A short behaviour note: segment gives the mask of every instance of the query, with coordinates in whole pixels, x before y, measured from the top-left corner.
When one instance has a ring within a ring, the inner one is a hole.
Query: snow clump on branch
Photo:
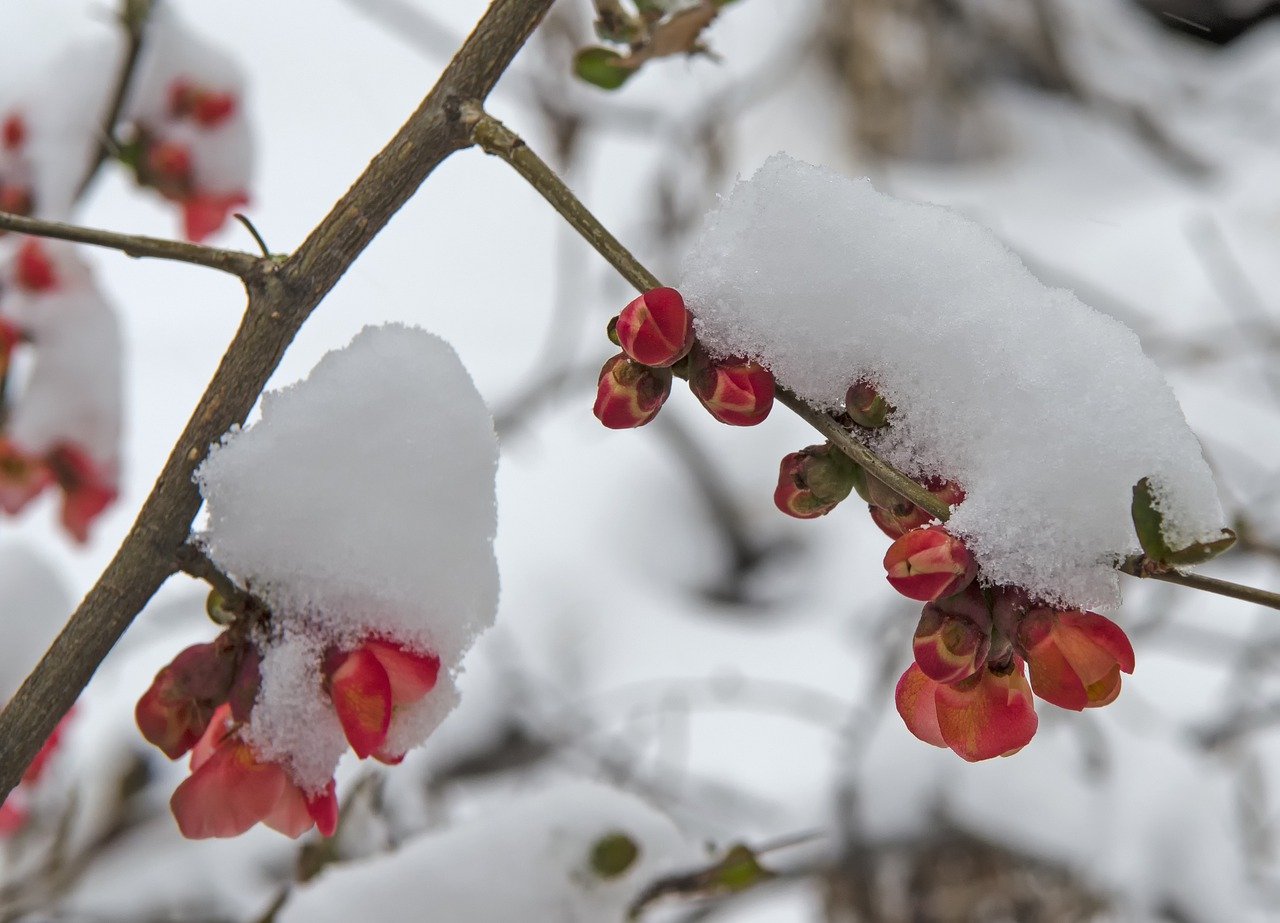
[[[873,450],[916,479],[943,478],[963,489],[966,498],[946,525],[976,556],[985,584],[1019,586],[1035,598],[1070,608],[1111,607],[1119,603],[1117,562],[1141,551],[1129,513],[1135,484],[1148,477],[1172,548],[1220,539],[1225,522],[1211,473],[1165,379],[1128,328],[1081,303],[1071,292],[1046,287],[987,229],[945,208],[895,199],[858,180],[777,154],[749,180],[740,181],[710,216],[685,261],[680,288],[693,313],[699,344],[713,356],[747,356],[769,369],[778,382],[818,409],[841,411],[851,386],[868,381],[893,409],[893,424],[864,434]]]
[[[391,325],[365,328],[348,346],[325,356],[304,381],[263,397],[261,420],[225,437],[195,475],[208,504],[209,522],[202,539],[212,561],[270,607],[270,623],[250,630],[261,659],[251,714],[238,716],[234,696],[216,734],[234,734],[233,746],[248,745],[260,763],[280,766],[308,798],[322,797],[344,748],[393,764],[425,738],[458,701],[453,679],[463,655],[478,634],[493,623],[498,597],[497,568],[492,546],[496,525],[495,482],[497,447],[490,414],[458,357],[444,341],[420,329]],[[148,738],[179,755],[208,727],[208,696],[190,695],[191,675],[180,670],[159,683],[139,707],[140,721],[155,729]],[[194,807],[175,796],[175,812],[188,835],[234,835],[247,827],[204,812],[203,792]],[[183,698],[203,708],[199,721],[166,725]],[[271,822],[265,801],[255,819]],[[212,650],[199,656],[208,662],[220,656]]]

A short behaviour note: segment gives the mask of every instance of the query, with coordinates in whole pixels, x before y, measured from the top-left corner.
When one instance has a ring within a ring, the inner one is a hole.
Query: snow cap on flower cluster
[[[421,701],[396,711],[387,741],[390,752],[402,752],[421,742],[457,700],[451,674],[476,636],[494,621],[499,583],[492,544],[496,526],[495,482],[497,447],[490,414],[457,356],[444,341],[420,329],[389,325],[365,328],[347,347],[327,354],[304,381],[264,396],[260,421],[225,438],[196,473],[210,513],[204,544],[218,566],[261,596],[273,610],[274,636],[265,643],[262,686],[247,733],[259,756],[285,764],[301,786],[313,790],[325,784],[346,742],[322,687],[321,659],[328,648],[350,649],[368,637],[382,638],[440,658],[443,667],[436,687]]]
[[[117,313],[98,287],[89,266],[72,243],[27,238],[16,255],[6,260],[0,270],[0,318],[22,331],[35,349],[29,374],[13,396],[5,433],[21,451],[42,456],[61,445],[73,445],[87,454],[104,481],[113,486],[118,478],[122,411],[122,344]],[[37,290],[26,289],[16,279],[24,251],[50,274],[51,286]]]
[[[1019,585],[1049,601],[1075,607],[1107,607],[1119,602],[1115,560],[1140,550],[1130,517],[1131,489],[1142,477],[1151,477],[1172,547],[1218,538],[1225,523],[1213,479],[1172,392],[1129,328],[1081,303],[1071,292],[1045,287],[989,230],[943,207],[895,199],[858,180],[777,154],[749,180],[740,181],[709,217],[685,261],[681,285],[703,345],[715,355],[747,355],[767,366],[781,383],[817,408],[839,409],[851,383],[868,378],[895,409],[889,426],[870,437],[874,448],[910,475],[947,477],[968,493],[947,526],[971,546],[988,581]]]
[[[251,178],[254,153],[251,130],[244,105],[245,78],[241,67],[234,58],[193,31],[172,11],[170,3],[158,6],[148,21],[144,52],[125,114],[157,137],[190,145],[193,155],[192,165],[195,184],[200,191],[215,194],[246,193]],[[181,117],[175,113],[175,104],[183,86],[199,91],[226,96],[231,104],[215,118]]]

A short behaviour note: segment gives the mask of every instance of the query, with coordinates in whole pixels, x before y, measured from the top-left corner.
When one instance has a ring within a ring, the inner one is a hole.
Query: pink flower
[[[1018,639],[1030,668],[1032,689],[1042,698],[1062,708],[1078,710],[1110,704],[1120,693],[1122,673],[1132,673],[1135,666],[1134,650],[1125,633],[1113,622],[1098,613],[1035,608],[1026,614],[1019,625]]]
[[[239,725],[232,719],[229,706],[223,705],[215,713],[207,730],[190,754],[192,774],[178,786],[169,802],[182,835],[192,839],[236,837],[260,822],[294,839],[315,825],[324,836],[332,835],[337,821],[336,796],[332,780],[322,791],[309,796],[296,785],[280,765],[259,760],[250,746],[238,736]]]
[[[419,654],[393,642],[377,639],[367,639],[355,650],[330,653],[325,666],[326,686],[347,739],[357,756],[399,761],[384,752],[394,709],[418,702],[435,687],[440,667],[439,658],[431,654]]]
[[[709,413],[722,423],[738,426],[752,426],[761,423],[769,414],[773,405],[776,387],[772,373],[757,363],[741,357],[713,359],[700,349],[695,349],[692,354],[689,376],[690,388]]]
[[[1015,658],[1007,673],[996,673],[988,666],[966,679],[950,685],[939,683],[925,675],[916,664],[912,664],[899,680],[895,693],[896,706],[907,727],[917,738],[936,746],[949,748],[967,761],[974,762],[1015,753],[1031,741],[1038,726],[1031,690],[1025,678],[1022,660]]]

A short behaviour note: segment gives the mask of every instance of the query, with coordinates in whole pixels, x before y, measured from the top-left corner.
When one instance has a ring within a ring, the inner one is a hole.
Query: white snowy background
[[[1016,757],[972,766],[912,739],[892,710],[892,681],[908,662],[917,610],[883,582],[884,538],[854,503],[815,523],[786,520],[771,504],[778,458],[816,438],[785,411],[751,431],[718,427],[679,389],[654,425],[632,433],[606,432],[589,414],[595,369],[611,351],[602,328],[631,293],[504,164],[471,150],[450,158],[376,240],[303,328],[272,384],[291,384],[368,323],[416,323],[452,343],[500,423],[498,559],[502,586],[497,622],[464,661],[461,705],[422,749],[394,769],[339,768],[339,794],[354,807],[328,854],[260,829],[232,842],[183,842],[166,807],[185,770],[146,746],[133,727],[133,705],[156,671],[184,645],[213,637],[198,584],[175,577],[126,635],[89,690],[41,802],[47,832],[8,846],[0,902],[3,919],[259,920],[286,889],[300,861],[339,860],[284,900],[279,920],[374,919],[547,920],[620,919],[629,900],[659,875],[708,863],[735,841],[762,847],[806,834],[804,845],[765,854],[780,881],[712,907],[716,921],[830,920],[825,903],[839,851],[856,845],[864,863],[960,832],[1062,868],[1109,905],[1090,920],[1280,920],[1273,835],[1277,821],[1280,614],[1183,589],[1126,582],[1118,619],[1135,640],[1139,666],[1115,706],[1078,716],[1041,703],[1038,737]],[[1071,17],[1069,52],[1096,105],[999,79],[977,89],[967,129],[920,139],[910,157],[864,156],[849,144],[848,103],[811,40],[822,10],[811,0],[741,0],[707,35],[723,59],[655,62],[612,96],[564,80],[571,48],[550,32],[524,52],[491,101],[491,110],[550,157],[556,145],[538,95],[588,116],[566,178],[588,204],[659,277],[672,278],[689,240],[672,216],[697,215],[776,150],[873,180],[884,191],[953,207],[994,229],[1041,277],[1132,326],[1169,379],[1217,477],[1228,518],[1244,516],[1260,543],[1280,542],[1275,488],[1280,440],[1280,378],[1275,377],[1280,270],[1280,21],[1215,52],[1164,33],[1116,0]],[[248,107],[261,150],[250,215],[274,251],[294,248],[414,107],[485,5],[481,0],[406,0],[430,17],[389,26],[367,12],[402,9],[391,0],[171,0],[191,24],[232,51],[248,73]],[[121,497],[83,550],[66,542],[50,497],[0,527],[1,687],[12,689],[113,552],[234,330],[244,301],[237,282],[204,269],[88,252],[122,317],[127,382]],[[107,0],[0,0],[0,86],[23,82],[72,38],[111,30]],[[175,210],[108,169],[76,217],[84,224],[165,236],[176,234]],[[692,438],[765,562],[742,577],[687,463]],[[641,860],[619,883],[593,880],[585,858],[597,838],[621,830],[641,844]],[[1193,178],[1135,130],[1114,101],[1138,103],[1211,172]],[[1206,571],[1272,589],[1280,585],[1275,559],[1237,551]],[[708,172],[695,125],[716,112],[717,169]],[[557,11],[588,40],[588,3],[562,0]],[[215,243],[252,250],[250,237],[230,224]],[[670,900],[652,915],[676,918],[695,903]],[[956,160],[972,135],[985,156]],[[565,379],[551,394],[534,386],[546,374]]]

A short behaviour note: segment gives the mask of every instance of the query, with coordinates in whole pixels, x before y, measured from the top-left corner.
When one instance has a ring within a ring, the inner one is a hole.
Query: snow
[[[439,657],[446,671],[454,670],[476,636],[494,621],[499,582],[492,543],[496,527],[495,479],[497,447],[488,410],[455,353],[444,341],[415,327],[367,327],[343,349],[329,353],[302,382],[263,397],[261,419],[247,429],[229,434],[196,473],[210,513],[203,541],[213,561],[271,605],[274,635],[266,641],[263,688],[253,713],[251,737],[263,756],[285,758],[299,784],[313,790],[325,784],[344,746],[340,727],[323,699],[319,669],[321,654],[330,646],[349,648],[370,635],[390,639]],[[389,740],[398,751],[421,742],[455,699],[452,683],[444,680],[420,704],[397,715]]]
[[[630,904],[645,886],[665,873],[706,863],[667,818],[633,796],[594,783],[564,781],[510,797],[492,799],[472,816],[440,832],[430,833],[402,845],[398,851],[329,870],[317,879],[296,889],[278,917],[279,923],[319,923],[374,918],[391,923],[420,920],[426,907],[433,918],[481,923],[504,923],[511,920],[552,920],[567,923],[623,919]],[[619,876],[604,879],[590,867],[590,852],[597,841],[618,832],[626,835],[640,848],[636,861]]]
[[[770,158],[751,179],[739,182],[710,215],[685,260],[680,286],[695,316],[699,338],[713,355],[751,355],[772,370],[778,381],[818,408],[839,409],[848,386],[863,376],[872,379],[895,409],[890,425],[869,440],[890,461],[913,476],[947,476],[968,491],[948,526],[974,550],[988,582],[1017,585],[1060,604],[1092,608],[1119,604],[1116,560],[1139,550],[1129,515],[1132,487],[1142,477],[1152,477],[1166,521],[1166,536],[1174,548],[1216,537],[1225,524],[1211,473],[1169,387],[1128,327],[1085,306],[1071,292],[1042,285],[989,230],[945,208],[891,198],[870,185],[780,154]]]
[[[44,558],[32,550],[11,540],[0,543],[0,598],[4,599],[4,612],[22,613],[20,618],[4,620],[4,644],[0,645],[0,702],[7,701],[30,672],[62,626],[71,611],[71,600],[61,578]]]
[[[40,248],[53,265],[59,287],[46,292],[25,292],[14,285],[0,302],[0,315],[20,327],[34,343],[34,358],[29,375],[13,402],[7,431],[13,440],[29,452],[42,454],[66,441],[82,448],[101,466],[109,481],[118,473],[122,419],[122,342],[116,312],[94,280],[91,269],[75,245],[56,241],[41,241]]]

